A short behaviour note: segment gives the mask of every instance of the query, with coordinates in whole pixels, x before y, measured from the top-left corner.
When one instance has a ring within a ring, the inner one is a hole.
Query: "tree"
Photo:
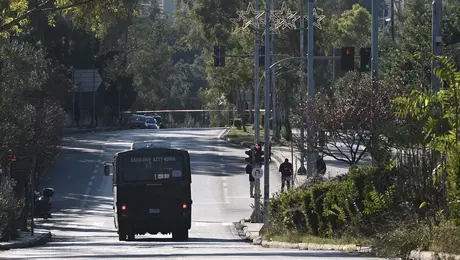
[[[61,131],[64,125],[65,115],[62,107],[68,96],[71,85],[68,76],[68,71],[61,66],[46,58],[46,54],[42,50],[35,48],[28,44],[14,41],[8,44],[0,46],[0,55],[2,62],[0,69],[0,90],[2,94],[0,98],[0,121],[4,123],[0,124],[0,168],[4,168],[6,164],[6,155],[12,153],[16,155],[18,159],[11,171],[11,176],[17,181],[16,194],[19,198],[24,198],[27,206],[29,202],[29,184],[32,157],[36,156],[38,171],[50,165],[58,153],[58,147],[60,143]],[[26,212],[22,211],[23,221],[17,226],[23,229],[27,227]]]
[[[371,83],[370,75],[366,73],[362,74],[351,72],[341,79],[336,82],[332,91],[320,91],[315,98],[307,102],[302,106],[298,120],[302,122],[309,120],[310,124],[314,126],[316,131],[324,131],[326,134],[325,145],[319,144],[319,136],[315,136],[311,138],[306,137],[304,141],[311,144],[315,150],[326,155],[347,163],[351,166],[356,164],[369,152],[374,160],[380,161],[388,158],[380,158],[383,148],[374,144],[376,138],[380,143],[384,139],[381,135],[385,126],[394,120],[393,112],[390,105],[392,98],[397,96],[400,91],[396,85],[387,86],[380,83],[373,87]],[[298,137],[296,143],[300,143]]]
[[[2,0],[0,3],[0,32],[1,36],[8,37],[13,35],[17,35],[26,30],[30,22],[31,15],[38,12],[47,13],[49,25],[54,25],[57,17],[58,13],[72,20],[76,25],[93,32],[98,36],[104,35],[108,27],[119,15],[126,15],[127,11],[127,7],[123,0],[61,0],[57,1],[45,0],[38,0],[34,1],[24,0]]]

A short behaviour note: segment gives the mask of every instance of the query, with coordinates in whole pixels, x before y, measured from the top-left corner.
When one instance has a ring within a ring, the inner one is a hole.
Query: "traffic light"
[[[361,48],[360,51],[360,67],[361,71],[370,71],[371,69],[371,48],[365,47],[367,48]]]
[[[341,69],[344,71],[353,71],[355,63],[354,62],[355,51],[354,47],[342,47],[341,50]]]
[[[249,156],[246,158],[245,159],[248,163],[253,164],[253,152],[252,150],[249,150],[245,151],[245,154]]]
[[[16,156],[14,155],[8,155],[8,162],[16,162],[17,160]]]
[[[223,67],[225,66],[225,62],[226,48],[225,46],[214,46],[214,67]]]
[[[265,46],[263,45],[259,45],[259,67],[264,67],[265,65]]]
[[[262,150],[262,146],[260,144],[256,144],[255,147],[255,160],[257,164],[265,163],[264,162],[264,156],[263,158],[264,152]]]

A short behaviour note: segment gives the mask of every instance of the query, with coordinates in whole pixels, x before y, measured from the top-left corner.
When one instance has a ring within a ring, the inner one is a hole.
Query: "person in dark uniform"
[[[284,186],[286,185],[288,191],[291,187],[292,178],[293,172],[293,166],[289,161],[286,157],[285,162],[281,164],[279,168],[279,172],[281,173],[281,192],[285,191],[284,190]]]
[[[247,164],[246,169],[246,173],[249,174],[250,190],[250,197],[253,198],[254,198],[255,179],[254,178],[252,175],[252,172],[253,168],[251,164]]]
[[[317,174],[320,175],[324,175],[326,172],[326,164],[323,158],[323,156],[319,155],[317,155],[317,159],[316,164]]]

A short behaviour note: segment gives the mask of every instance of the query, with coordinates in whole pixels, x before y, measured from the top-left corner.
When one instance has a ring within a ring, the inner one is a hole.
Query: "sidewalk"
[[[294,149],[293,154],[294,160],[292,160],[292,153],[290,148],[285,146],[272,146],[272,160],[277,162],[278,166],[287,158],[293,165],[295,172],[299,169],[301,164],[300,161],[300,154],[298,150]],[[349,166],[347,163],[339,161],[327,155],[324,159],[327,168],[325,176],[329,178],[348,173]],[[307,179],[307,175],[296,175],[295,180],[295,186],[298,186],[304,183]]]
[[[49,231],[42,229],[35,229],[34,232],[34,237],[33,235],[32,237],[30,232],[25,232],[21,231],[18,239],[6,242],[0,242],[0,251],[3,250],[32,247],[41,245],[45,244],[52,239],[52,235]]]

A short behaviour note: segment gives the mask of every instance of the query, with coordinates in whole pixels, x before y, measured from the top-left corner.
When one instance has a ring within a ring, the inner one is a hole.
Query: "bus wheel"
[[[173,240],[178,241],[187,241],[189,237],[189,230],[187,229],[183,229],[185,230],[179,230],[172,233]]]
[[[119,241],[125,241],[126,239],[126,233],[122,232],[119,232]]]

